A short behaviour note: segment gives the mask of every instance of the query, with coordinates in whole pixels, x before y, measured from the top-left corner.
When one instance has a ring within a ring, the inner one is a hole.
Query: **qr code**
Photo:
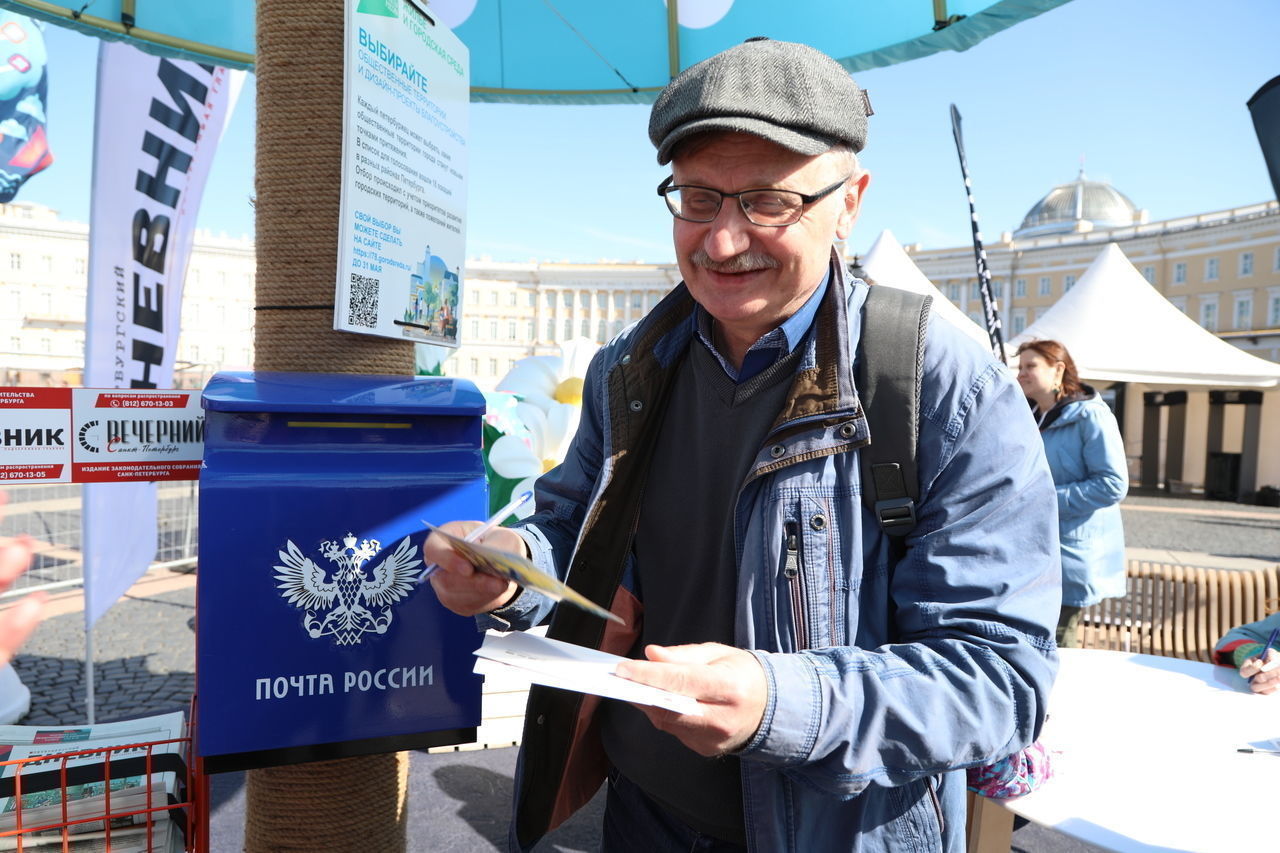
[[[379,293],[380,279],[352,273],[350,277],[351,285],[349,291],[349,313],[348,324],[352,326],[360,326],[368,328],[376,328],[378,319]]]

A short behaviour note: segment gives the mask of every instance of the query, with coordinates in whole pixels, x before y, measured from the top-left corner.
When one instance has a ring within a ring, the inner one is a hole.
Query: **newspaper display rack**
[[[205,853],[209,850],[208,779],[192,750],[189,726],[181,737],[143,742],[95,745],[0,761],[0,851],[26,853]],[[194,721],[194,700],[189,718]]]

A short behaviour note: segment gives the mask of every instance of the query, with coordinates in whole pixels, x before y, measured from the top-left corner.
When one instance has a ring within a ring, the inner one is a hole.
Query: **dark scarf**
[[[1098,394],[1093,387],[1083,383],[1080,391],[1065,395],[1057,401],[1053,407],[1039,420],[1039,430],[1042,432],[1049,428],[1056,420],[1060,418],[1066,406],[1075,402],[1090,399]],[[1034,415],[1036,406],[1033,400],[1027,399]]]

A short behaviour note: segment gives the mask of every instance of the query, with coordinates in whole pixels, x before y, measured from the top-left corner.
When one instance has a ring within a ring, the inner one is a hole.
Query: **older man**
[[[918,470],[917,523],[899,548],[863,506],[859,456],[872,437],[852,379],[868,286],[846,276],[832,244],[850,234],[870,177],[855,157],[865,140],[868,99],[835,61],[804,45],[754,39],[693,66],[673,80],[653,107],[649,135],[673,175],[658,188],[671,213],[682,282],[647,316],[600,351],[587,374],[582,423],[566,462],[539,480],[537,512],[520,527],[491,533],[487,543],[521,553],[626,619],[625,630],[479,572],[434,539],[425,555],[442,565],[431,581],[444,604],[488,627],[524,629],[551,617],[550,636],[630,656],[618,673],[697,698],[703,711],[698,717],[539,687],[531,694],[518,773],[512,847],[526,850],[609,781],[604,831],[605,850],[962,850],[963,767],[995,760],[1028,744],[1038,732],[1055,666],[1052,633],[1060,598],[1053,486],[1022,396],[997,363],[941,320],[928,328],[918,425]]]

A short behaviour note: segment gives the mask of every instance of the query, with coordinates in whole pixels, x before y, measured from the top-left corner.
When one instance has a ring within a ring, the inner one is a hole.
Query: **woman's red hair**
[[[1050,364],[1059,363],[1064,364],[1064,370],[1061,387],[1061,396],[1069,395],[1083,392],[1083,385],[1079,377],[1074,361],[1065,346],[1059,342],[1045,339],[1028,341],[1023,343],[1018,347],[1017,354],[1030,350],[1038,354]]]

